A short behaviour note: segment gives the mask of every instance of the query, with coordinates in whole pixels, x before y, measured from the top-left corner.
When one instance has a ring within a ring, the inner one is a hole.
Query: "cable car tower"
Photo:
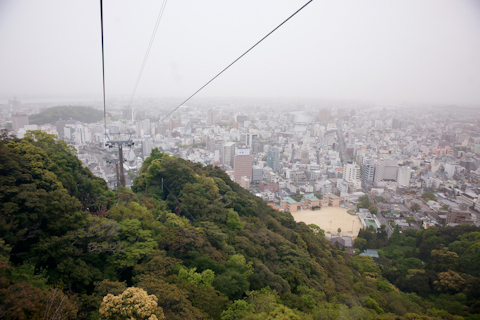
[[[124,171],[124,164],[127,160],[123,157],[123,146],[130,147],[134,146],[134,142],[131,138],[133,133],[129,133],[105,134],[106,140],[105,146],[109,148],[118,147],[118,159],[110,160],[110,163],[115,163],[117,167],[116,173],[117,175],[117,186],[121,185],[125,187],[126,183]],[[128,138],[122,141],[122,136]],[[111,134],[112,138],[109,138]]]

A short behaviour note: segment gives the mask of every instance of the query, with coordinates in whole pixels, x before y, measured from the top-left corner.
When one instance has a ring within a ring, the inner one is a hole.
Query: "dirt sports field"
[[[315,211],[307,210],[303,210],[291,213],[296,222],[303,222],[307,224],[315,224],[325,231],[326,238],[330,238],[330,234],[337,234],[338,227],[342,230],[340,234],[343,236],[350,236],[354,238],[357,236],[359,231],[362,226],[360,219],[355,215],[350,215],[347,210],[340,207],[322,207],[322,209]],[[352,224],[353,226],[353,233],[352,230]]]

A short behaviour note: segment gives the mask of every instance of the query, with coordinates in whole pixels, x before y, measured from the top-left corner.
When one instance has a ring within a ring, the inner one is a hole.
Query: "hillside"
[[[0,239],[0,313],[14,319],[37,319],[50,312],[63,319],[126,319],[121,313],[128,309],[134,319],[461,319],[478,319],[478,312],[473,305],[461,315],[454,308],[444,309],[427,295],[421,296],[409,290],[406,294],[390,283],[396,281],[395,268],[404,271],[385,256],[383,264],[368,257],[347,254],[326,241],[322,230],[315,226],[295,222],[290,213],[277,211],[235,183],[219,168],[206,167],[164,154],[155,149],[145,162],[131,191],[121,187],[114,193],[107,190],[104,182],[80,166],[72,148],[46,134],[36,132],[24,139],[4,137],[0,142]],[[453,299],[461,299],[461,295],[468,295],[468,301],[479,301],[475,289],[476,274],[465,285],[469,292],[442,293]],[[455,246],[461,250],[471,251],[476,249],[475,236],[468,236]],[[436,239],[419,234],[431,247],[419,249],[428,251],[435,246]],[[367,245],[373,236],[363,235],[359,245]],[[129,296],[137,301],[133,309],[127,307]]]
[[[68,120],[73,119],[85,123],[92,123],[100,121],[103,119],[103,111],[95,109],[91,107],[77,106],[57,106],[45,110],[37,114],[29,116],[29,120],[30,124],[44,125],[45,124],[55,124],[59,119]]]

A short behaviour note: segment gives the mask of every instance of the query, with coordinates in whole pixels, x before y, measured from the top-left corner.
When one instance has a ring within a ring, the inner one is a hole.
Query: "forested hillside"
[[[445,242],[440,228],[406,236],[395,234],[391,240],[383,240],[383,260],[375,262],[372,258],[348,254],[330,245],[319,227],[295,222],[290,213],[278,212],[234,182],[219,168],[205,167],[155,151],[145,162],[131,191],[121,187],[114,193],[108,190],[104,181],[93,176],[76,158],[74,149],[46,134],[35,132],[21,140],[3,135],[0,145],[0,316],[9,319],[331,319],[463,319],[478,319],[478,274],[467,268],[478,261],[473,258],[479,238],[469,230],[458,229]],[[428,271],[437,266],[440,285],[433,277],[426,281],[433,291],[423,292],[402,286],[413,277],[428,277]],[[378,246],[377,235],[364,233],[357,246]],[[456,309],[444,306],[438,298],[442,295],[467,306]],[[419,261],[406,262],[408,249]],[[452,263],[450,251],[457,252],[458,259]]]
[[[103,119],[103,111],[95,109],[91,107],[77,106],[58,106],[50,108],[43,111],[38,114],[34,114],[29,116],[29,123],[32,124],[43,125],[48,123],[51,124],[55,124],[59,119],[68,120],[72,119],[78,121],[85,123],[92,123],[97,122]]]
[[[360,231],[359,238],[355,240],[357,248],[377,248],[380,256],[376,261],[381,267],[382,276],[404,292],[414,293],[428,300],[435,308],[445,310],[452,314],[466,317],[470,319],[477,319],[480,312],[480,279],[480,228],[465,224],[454,227],[439,228],[431,227],[425,230],[417,231],[410,229],[401,234],[398,227],[389,239],[371,229]]]

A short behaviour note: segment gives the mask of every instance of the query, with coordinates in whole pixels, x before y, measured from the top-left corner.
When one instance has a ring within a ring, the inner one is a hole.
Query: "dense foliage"
[[[415,294],[423,298],[435,308],[451,314],[477,320],[480,313],[480,265],[480,228],[466,224],[453,227],[439,228],[433,227],[418,231],[409,228],[402,233],[397,227],[390,238],[386,238],[383,227],[378,233],[372,229],[362,230],[354,244],[359,248],[378,248],[380,258],[375,259],[384,278],[404,292]]]
[[[376,263],[372,258],[348,254],[329,244],[319,227],[295,222],[290,213],[277,211],[235,183],[219,168],[205,167],[155,151],[144,163],[132,190],[120,187],[113,195],[103,183],[80,165],[73,149],[45,134],[34,132],[22,140],[4,136],[0,142],[0,200],[0,316],[9,319],[66,318],[77,319],[104,319],[132,316],[143,319],[299,319],[457,319],[451,314],[472,317],[476,313],[476,246],[477,236],[468,229],[464,238],[459,230],[444,243],[442,230],[404,237],[397,232],[391,240],[382,233],[361,234],[357,245],[382,247],[411,245],[421,255],[404,263],[382,253],[384,264]],[[430,284],[435,291],[418,292],[397,283],[398,277],[420,277],[433,269],[439,276]],[[441,295],[455,298],[454,304],[468,302],[468,310],[442,307]],[[55,316],[45,316],[46,312],[55,312]],[[428,265],[418,265],[422,258]],[[54,302],[59,308],[49,308]]]
[[[29,123],[32,124],[42,125],[47,124],[55,124],[58,119],[69,120],[74,120],[79,121],[85,123],[92,123],[97,122],[102,120],[104,115],[103,111],[95,109],[91,107],[79,106],[58,106],[50,108],[43,111],[38,114],[34,114],[29,116]]]

